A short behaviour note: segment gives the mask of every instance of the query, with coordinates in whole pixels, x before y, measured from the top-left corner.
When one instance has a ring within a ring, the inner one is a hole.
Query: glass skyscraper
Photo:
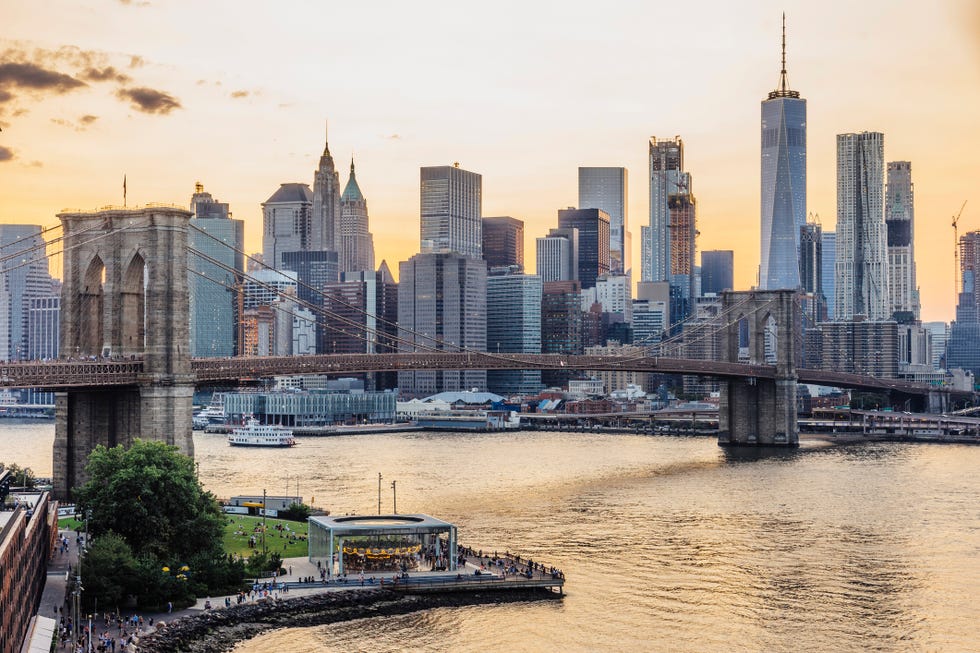
[[[540,275],[506,274],[502,275],[492,275],[487,278],[487,350],[492,353],[541,353],[541,325],[542,281]],[[518,394],[523,395],[538,393],[541,388],[541,370],[497,370],[487,372],[487,386],[490,391],[504,395]]]
[[[420,172],[421,180],[421,253],[458,253],[466,256],[480,258],[482,253],[482,175],[461,169],[457,165],[451,166],[422,167]]]
[[[628,171],[621,167],[578,167],[578,209],[594,208],[601,209],[609,215],[610,225],[610,273],[614,275],[622,275],[631,273],[631,262],[630,257],[631,239],[628,227]]]
[[[759,283],[761,289],[795,289],[800,286],[799,265],[799,234],[806,221],[806,100],[801,98],[799,92],[788,89],[785,55],[785,20],[784,16],[782,66],[779,87],[768,94],[768,98],[761,103],[761,251]]]
[[[669,199],[670,195],[688,192],[690,187],[690,176],[683,172],[683,143],[679,136],[672,139],[659,139],[653,136],[649,141],[650,209],[649,224],[641,227],[641,281],[668,281],[670,273],[670,239],[669,226],[670,220]]]
[[[188,267],[194,272],[188,276],[189,289],[190,339],[191,355],[198,357],[225,357],[237,354],[238,334],[237,326],[239,317],[237,308],[238,288],[244,272],[244,221],[231,218],[228,204],[217,201],[198,183],[191,201],[191,209],[195,215],[190,221],[191,228],[188,237],[190,247],[218,262],[213,262],[191,252],[188,255]]]

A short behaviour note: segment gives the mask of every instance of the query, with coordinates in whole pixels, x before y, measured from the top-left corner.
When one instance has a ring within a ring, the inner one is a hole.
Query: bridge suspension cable
[[[136,225],[128,225],[123,227],[115,229],[105,232],[87,240],[64,247],[60,250],[53,252],[45,252],[44,256],[36,257],[20,262],[17,264],[0,270],[0,275],[5,274],[12,271],[38,262],[46,258],[51,258],[104,238],[123,232],[136,227]],[[76,236],[98,228],[101,225],[96,225],[77,232],[72,236]],[[47,249],[49,241],[29,249],[34,250]],[[53,239],[50,243],[54,243],[65,238],[62,236],[56,239]],[[22,250],[26,252],[31,250]]]

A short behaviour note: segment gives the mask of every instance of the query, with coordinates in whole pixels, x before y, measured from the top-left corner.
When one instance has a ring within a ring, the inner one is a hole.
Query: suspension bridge
[[[351,305],[346,306],[391,329],[386,333],[366,330],[364,323],[290,296],[291,301],[312,311],[322,327],[376,343],[384,340],[389,353],[217,358],[190,358],[188,272],[188,256],[195,256],[260,286],[264,283],[188,246],[191,212],[175,206],[153,205],[140,208],[118,207],[89,212],[67,211],[58,215],[63,235],[0,258],[0,272],[7,272],[42,257],[62,256],[61,351],[66,354],[59,360],[0,363],[0,387],[30,387],[56,391],[55,493],[62,496],[84,479],[84,464],[95,445],[129,444],[137,437],[166,441],[192,456],[191,415],[195,385],[238,383],[280,375],[443,370],[546,370],[591,371],[618,370],[713,377],[720,382],[719,443],[797,445],[796,392],[798,382],[888,392],[915,400],[920,405],[940,405],[944,390],[893,379],[799,368],[802,314],[795,290],[726,292],[719,312],[712,321],[692,322],[679,335],[643,348],[641,355],[519,354],[481,352],[443,342],[439,337],[407,330]],[[59,241],[62,250],[49,251]]]

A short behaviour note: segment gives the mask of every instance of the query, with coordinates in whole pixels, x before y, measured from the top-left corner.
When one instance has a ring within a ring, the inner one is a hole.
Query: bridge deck
[[[482,370],[507,370],[626,371],[704,376],[726,379],[750,378],[771,379],[775,377],[775,366],[667,357],[536,354],[440,353],[419,353],[310,355],[306,356],[215,358],[201,358],[191,360],[192,379],[196,384],[231,383],[280,375],[315,374],[351,374],[368,372],[477,369]],[[0,387],[57,390],[88,387],[131,386],[140,383],[143,372],[143,360],[99,360],[87,361],[62,360],[13,362],[0,365]],[[895,379],[885,379],[833,371],[798,368],[799,383],[920,395],[949,390]]]

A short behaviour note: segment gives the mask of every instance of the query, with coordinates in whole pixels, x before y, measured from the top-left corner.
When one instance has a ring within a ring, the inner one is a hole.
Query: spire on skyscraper
[[[768,94],[769,99],[781,97],[786,97],[799,98],[799,92],[790,90],[788,85],[786,63],[786,31],[785,12],[782,13],[782,44],[781,69],[779,87]]]
[[[325,120],[325,147],[324,151],[323,156],[330,156],[328,144],[328,120]]]

